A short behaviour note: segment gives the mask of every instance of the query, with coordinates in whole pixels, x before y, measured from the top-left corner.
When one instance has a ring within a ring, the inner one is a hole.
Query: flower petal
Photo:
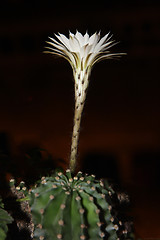
[[[65,47],[69,49],[67,50],[70,50],[69,39],[64,35],[59,33],[59,36],[55,34],[55,36],[60,40],[58,41],[62,42]]]
[[[86,45],[87,44],[89,40],[89,36],[87,32],[87,30],[84,36],[84,45]]]
[[[115,45],[116,45],[120,42],[111,41],[103,45],[101,51],[105,51],[110,48],[114,46]]]
[[[98,34],[96,34],[94,41],[91,48],[90,47],[90,52],[95,52],[95,47],[97,46],[100,36],[99,32]]]
[[[59,49],[60,50],[64,50],[65,49],[62,45],[58,44],[56,44],[53,42],[46,41],[46,43],[50,44],[51,45],[55,48]]]
[[[95,42],[97,39],[97,33],[95,33],[90,37],[88,43],[89,41],[89,45],[92,45],[94,42],[95,44]]]
[[[74,34],[69,31],[69,37],[74,37]]]
[[[110,39],[107,39],[109,35],[110,33],[110,32],[107,34],[102,38],[101,39],[97,44],[95,47],[94,52],[99,52],[100,51],[100,47],[104,44],[106,40],[108,41]]]
[[[84,38],[81,33],[77,31],[75,35],[75,37],[78,41],[81,48],[84,44]]]
[[[69,42],[71,52],[80,52],[80,46],[79,42],[75,37],[74,35],[74,37],[70,37]]]
[[[97,55],[97,57],[93,59],[92,63],[90,64],[94,65],[96,63],[105,59],[110,59],[122,57],[120,56],[124,54],[118,53],[113,54],[107,53],[107,54]]]

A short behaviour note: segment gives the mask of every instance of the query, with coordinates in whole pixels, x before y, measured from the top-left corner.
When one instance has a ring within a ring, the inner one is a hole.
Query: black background
[[[57,58],[43,53],[48,36],[52,37],[58,32],[68,35],[69,30],[74,33],[78,30],[85,35],[86,29],[90,35],[100,30],[103,37],[109,30],[113,35],[113,39],[121,42],[111,50],[114,52],[125,52],[128,56],[123,56],[120,61],[110,60],[99,63],[93,68],[87,99],[83,116],[79,148],[79,163],[78,167],[87,172],[94,173],[99,177],[106,177],[112,179],[129,192],[132,204],[132,213],[135,223],[136,234],[142,238],[160,238],[159,222],[160,206],[159,208],[160,192],[160,93],[159,65],[160,47],[160,1],[150,1],[86,1],[39,1],[9,0],[0,2],[0,142],[1,156],[9,156],[7,166],[3,166],[9,176],[14,172],[8,166],[11,162],[14,167],[18,164],[18,175],[21,179],[25,174],[25,169],[28,164],[23,156],[33,148],[45,148],[52,156],[53,160],[60,158],[59,165],[67,166],[69,157],[74,105],[74,86],[71,66],[63,59]],[[32,170],[36,171],[38,162]]]

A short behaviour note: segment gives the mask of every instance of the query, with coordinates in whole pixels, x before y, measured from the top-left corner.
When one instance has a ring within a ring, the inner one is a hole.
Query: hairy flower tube
[[[106,59],[110,59],[114,57],[119,57],[122,53],[110,53],[109,49],[117,43],[112,39],[112,35],[109,33],[101,38],[100,33],[95,33],[90,36],[87,32],[83,35],[77,31],[76,34],[69,32],[69,38],[62,34],[55,34],[56,38],[57,39],[49,37],[50,41],[46,42],[50,45],[46,48],[50,50],[45,52],[47,52],[60,56],[66,59],[70,64],[73,70],[73,74],[75,82],[75,104],[74,123],[72,137],[71,151],[70,158],[70,168],[73,173],[76,166],[76,162],[78,146],[81,118],[84,105],[86,97],[87,90],[89,83],[89,77],[92,68],[94,64],[102,60]]]

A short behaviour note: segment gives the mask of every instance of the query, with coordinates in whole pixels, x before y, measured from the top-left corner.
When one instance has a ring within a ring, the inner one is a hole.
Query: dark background
[[[32,148],[45,148],[52,156],[52,162],[59,158],[59,165],[67,166],[70,150],[74,103],[74,86],[71,67],[65,60],[44,54],[43,51],[49,36],[53,37],[55,33],[59,32],[68,35],[69,30],[74,33],[77,29],[84,34],[87,29],[89,34],[101,30],[102,36],[109,31],[114,35],[114,39],[120,42],[111,52],[126,52],[128,56],[123,56],[120,61],[110,60],[98,63],[93,70],[82,122],[79,150],[79,167],[84,171],[95,174],[99,177],[105,177],[110,178],[123,188],[127,190],[131,197],[132,209],[131,214],[134,218],[136,235],[144,239],[160,239],[159,217],[160,213],[159,203],[160,199],[160,83],[159,75],[160,37],[160,0],[110,1],[63,1],[41,1],[7,0],[0,2],[0,147],[2,163],[1,170],[6,170],[6,178],[16,173],[19,178],[26,177],[25,171],[37,172],[38,163],[31,165],[27,161],[31,161],[29,153]],[[44,153],[38,157],[47,157]]]

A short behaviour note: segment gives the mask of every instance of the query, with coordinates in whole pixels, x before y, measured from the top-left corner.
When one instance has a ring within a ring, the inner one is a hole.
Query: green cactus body
[[[58,239],[69,240],[82,240],[87,239],[92,240],[109,239],[107,240],[125,239],[125,233],[127,235],[122,227],[122,223],[112,214],[112,198],[114,194],[113,189],[105,184],[101,181],[95,180],[94,176],[83,175],[80,171],[75,177],[71,176],[70,170],[67,170],[65,176],[63,173],[59,172],[50,177],[43,177],[36,187],[29,191],[29,203],[31,207],[31,211],[35,228],[34,231],[34,239],[43,240],[54,240]]]

